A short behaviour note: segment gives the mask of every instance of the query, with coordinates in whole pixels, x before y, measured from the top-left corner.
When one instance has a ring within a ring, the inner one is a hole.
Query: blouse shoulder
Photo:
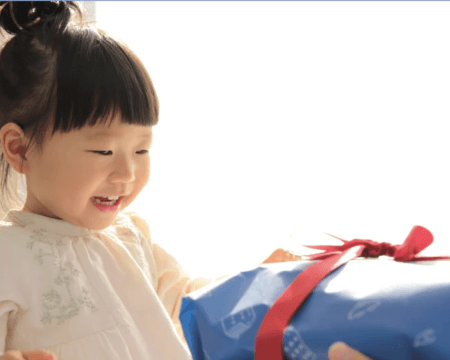
[[[1,220],[0,223],[0,255],[10,256],[16,252],[14,251],[23,251],[24,245],[30,240],[31,234],[30,230],[23,226],[17,225]],[[9,251],[2,251],[7,249]]]
[[[11,224],[0,220],[0,302],[9,300],[21,305],[22,307],[26,307],[30,298],[30,275],[32,272],[33,254],[30,250],[30,234],[28,230],[19,226],[11,226]]]
[[[127,213],[123,213],[124,217],[128,220],[129,219],[134,226],[140,231],[149,244],[151,244],[151,239],[149,226],[145,220],[135,212],[125,212]]]

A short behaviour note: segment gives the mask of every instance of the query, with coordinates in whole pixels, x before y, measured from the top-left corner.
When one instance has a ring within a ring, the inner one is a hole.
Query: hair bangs
[[[72,41],[62,41],[61,50],[57,61],[56,76],[57,82],[55,120],[53,132],[57,131],[68,132],[74,129],[80,129],[87,125],[92,126],[98,123],[105,123],[117,116],[121,117],[122,122],[147,126],[157,125],[159,110],[159,102],[150,77],[144,66],[137,56],[126,46],[101,31],[98,32],[88,28],[82,31],[73,32],[67,31],[63,36],[70,36]]]

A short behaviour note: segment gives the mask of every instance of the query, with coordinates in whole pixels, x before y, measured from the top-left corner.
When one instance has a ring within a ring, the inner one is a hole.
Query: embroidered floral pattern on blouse
[[[79,276],[80,271],[76,269],[71,261],[62,262],[59,246],[62,246],[62,240],[51,241],[47,238],[45,230],[35,229],[30,237],[31,241],[27,243],[27,248],[33,250],[36,243],[44,245],[46,250],[42,246],[38,250],[34,252],[34,257],[42,266],[44,263],[44,259],[52,260],[54,267],[59,268],[58,273],[54,281],[56,285],[60,287],[59,289],[52,289],[43,294],[41,301],[44,311],[40,321],[44,324],[50,324],[54,318],[59,324],[79,314],[82,305],[90,308],[92,313],[98,310],[90,298],[88,290],[84,287],[81,288],[82,292],[79,296],[74,295],[69,287],[75,278]],[[65,304],[62,303],[62,292],[66,292],[70,300]]]

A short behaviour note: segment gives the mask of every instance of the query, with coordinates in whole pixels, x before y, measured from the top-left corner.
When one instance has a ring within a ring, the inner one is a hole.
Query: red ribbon
[[[325,250],[325,252],[301,257],[302,259],[313,260],[322,260],[312,264],[303,271],[297,277],[285,290],[268,310],[258,331],[255,342],[255,360],[283,360],[283,337],[284,331],[294,315],[321,280],[325,278],[328,274],[347,262],[358,257],[377,257],[383,255],[389,256],[400,262],[450,259],[450,256],[434,257],[417,257],[416,255],[432,243],[433,239],[431,232],[420,226],[414,226],[402,245],[394,245],[384,242],[380,243],[370,240],[355,239],[347,241],[328,234],[344,242],[344,245],[332,246],[327,245],[321,246],[305,246],[314,249]]]

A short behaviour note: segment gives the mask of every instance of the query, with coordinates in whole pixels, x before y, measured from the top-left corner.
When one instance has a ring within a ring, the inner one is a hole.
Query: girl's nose
[[[127,159],[122,159],[117,162],[115,167],[115,171],[114,171],[116,179],[120,179],[122,181],[130,182],[135,180],[136,165],[134,162]]]

